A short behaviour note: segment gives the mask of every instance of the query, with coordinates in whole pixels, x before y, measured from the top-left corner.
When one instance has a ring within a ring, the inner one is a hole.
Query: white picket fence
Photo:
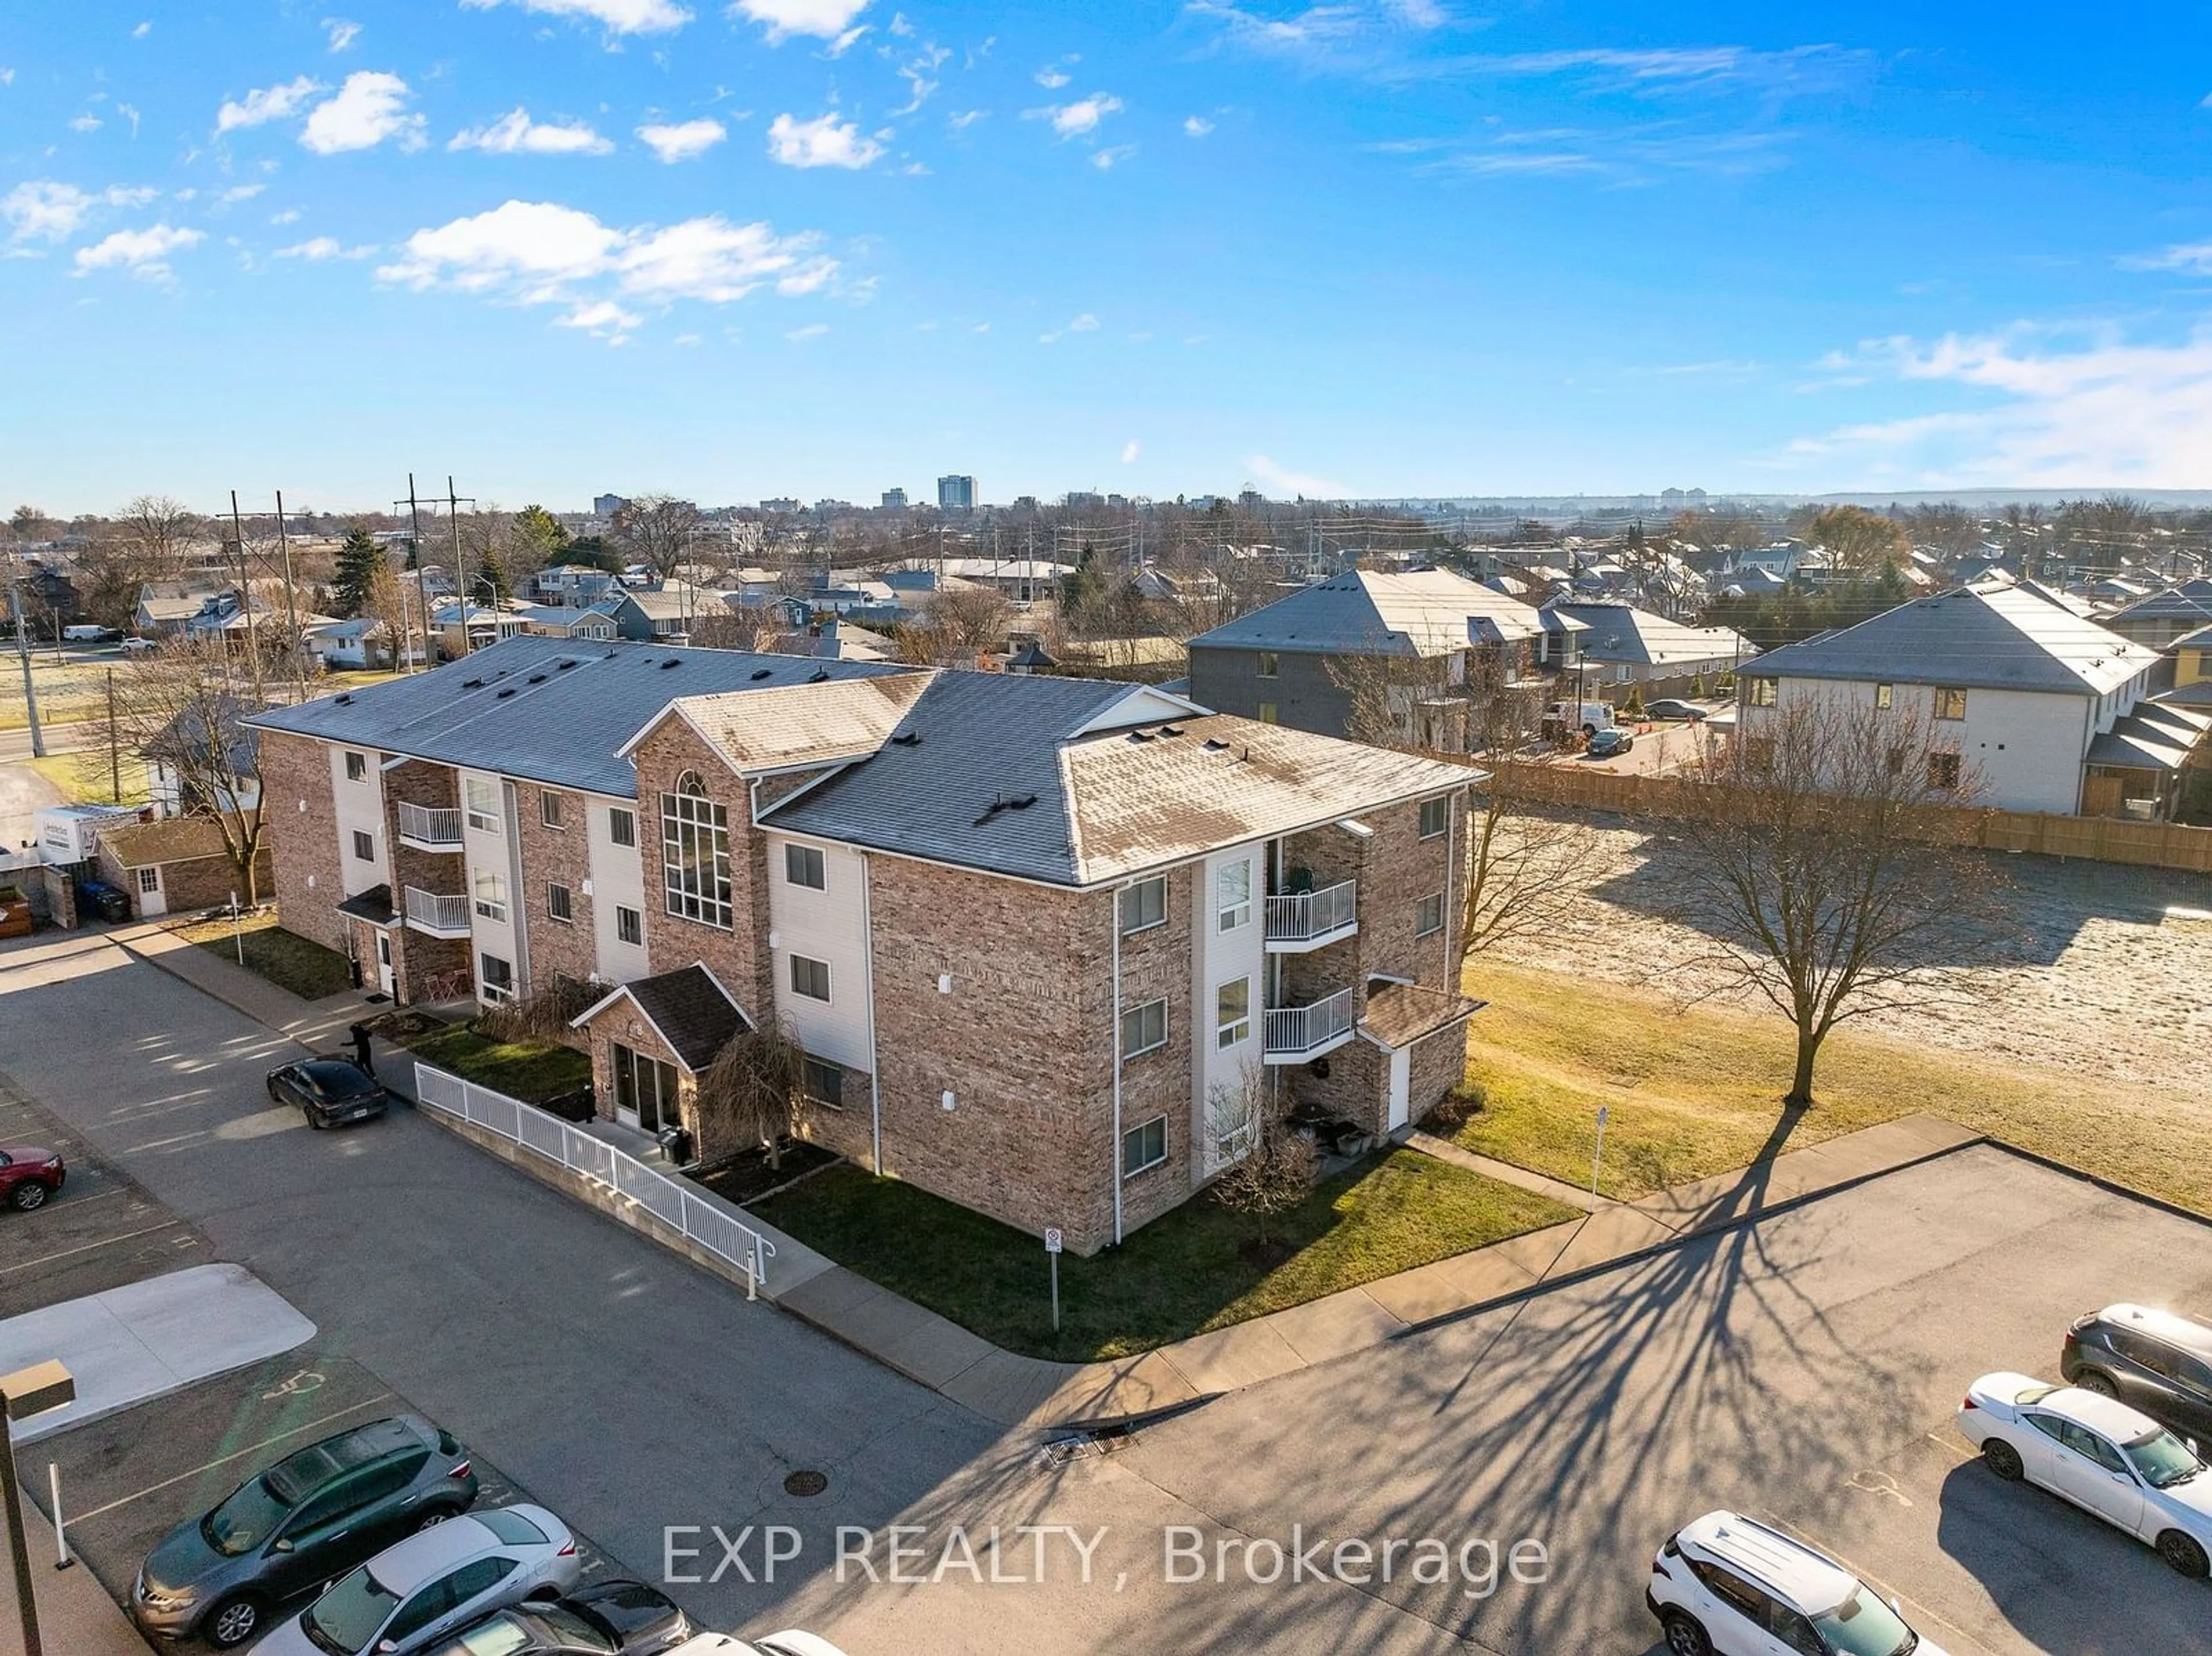
[[[768,1263],[777,1252],[772,1241],[728,1210],[617,1147],[544,1110],[419,1061],[413,1066],[418,1104],[444,1113],[497,1134],[561,1167],[580,1174],[649,1211],[681,1234],[747,1273],[754,1287],[766,1287]]]

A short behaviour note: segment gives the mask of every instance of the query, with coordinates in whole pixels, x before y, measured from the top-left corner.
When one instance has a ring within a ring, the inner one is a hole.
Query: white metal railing
[[[1338,932],[1357,923],[1356,881],[1347,880],[1310,892],[1268,896],[1266,901],[1266,940],[1269,942],[1307,942]]]
[[[462,815],[458,807],[428,807],[402,801],[398,805],[399,837],[418,846],[459,849],[463,845]]]
[[[405,918],[409,922],[435,932],[464,935],[471,931],[470,899],[463,895],[434,894],[408,886],[404,892]]]
[[[1310,1051],[1349,1033],[1352,1026],[1352,991],[1346,987],[1309,1005],[1267,1010],[1266,1014],[1264,1047],[1267,1054],[1295,1054]]]
[[[419,1061],[413,1067],[419,1105],[467,1120],[586,1178],[649,1211],[679,1233],[749,1274],[751,1283],[765,1287],[768,1263],[776,1253],[774,1243],[726,1208],[688,1188],[687,1185],[549,1113]]]

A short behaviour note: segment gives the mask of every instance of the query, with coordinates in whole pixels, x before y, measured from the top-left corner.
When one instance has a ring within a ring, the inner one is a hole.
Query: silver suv
[[[1889,1604],[1833,1561],[1772,1528],[1721,1510],[1699,1518],[1669,1538],[1655,1558],[1645,1602],[1662,1624],[1671,1656],[1944,1656],[1939,1648],[1914,1632]]]

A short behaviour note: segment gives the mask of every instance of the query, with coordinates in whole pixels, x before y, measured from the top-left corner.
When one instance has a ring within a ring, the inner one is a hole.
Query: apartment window
[[[1450,795],[1423,800],[1419,807],[1419,834],[1423,840],[1441,837],[1448,832],[1450,821]]]
[[[1440,932],[1443,927],[1443,894],[1438,893],[1421,898],[1418,907],[1415,934],[1417,937],[1425,937]]]
[[[842,1108],[843,1071],[836,1065],[810,1058],[805,1060],[802,1086],[806,1096],[819,1103],[833,1108]]]
[[[1893,707],[1894,686],[1891,683],[1884,682],[1876,684],[1875,693],[1875,704],[1877,709],[1888,710]]]
[[[507,961],[488,953],[480,955],[480,984],[484,998],[498,1001],[511,1000],[514,994],[513,968]]]
[[[542,790],[539,794],[540,818],[543,827],[560,830],[563,826],[562,806],[562,798],[558,793]]]
[[[609,838],[611,843],[618,846],[633,847],[636,845],[635,820],[634,812],[628,808],[612,807],[608,811]]]
[[[826,871],[823,852],[818,847],[793,844],[786,846],[787,880],[793,885],[820,890],[826,889]]]
[[[507,895],[505,877],[492,870],[478,870],[474,876],[474,908],[477,914],[491,920],[503,922],[507,919]]]
[[[1263,724],[1273,725],[1279,723],[1279,712],[1278,704],[1273,701],[1261,701],[1258,706],[1257,719]]]
[[[1244,925],[1251,918],[1252,864],[1248,858],[1223,864],[1216,872],[1217,930],[1225,933]]]
[[[1938,687],[1934,691],[1933,718],[1942,720],[1963,720],[1966,715],[1967,690],[1963,688]]]
[[[1122,1056],[1126,1060],[1164,1047],[1167,1040],[1167,1001],[1162,998],[1124,1010],[1121,1021]]]
[[[706,798],[703,784],[696,773],[686,772],[678,779],[678,791],[660,796],[665,904],[669,913],[726,930],[732,926],[732,894],[726,808]]]
[[[1140,882],[1123,890],[1119,900],[1121,935],[1127,936],[1164,924],[1167,881],[1163,877]]]
[[[635,946],[642,946],[642,915],[640,910],[617,905],[616,911],[616,928],[618,942]]]
[[[790,980],[793,992],[799,996],[827,1003],[831,999],[830,969],[828,962],[793,955],[790,958]]]
[[[1240,979],[1220,986],[1217,992],[1217,1044],[1219,1048],[1227,1048],[1248,1039],[1251,1032],[1249,979]]]
[[[571,889],[567,885],[556,883],[549,883],[547,889],[547,907],[549,914],[553,920],[564,923],[572,923],[574,919]]]
[[[1278,652],[1262,651],[1258,653],[1257,673],[1259,677],[1273,678],[1279,676],[1279,661]]]
[[[1121,1137],[1121,1171],[1124,1177],[1132,1176],[1164,1162],[1167,1158],[1167,1118],[1164,1115],[1127,1129]]]
[[[1961,755],[1954,752],[1931,752],[1927,756],[1927,774],[1929,788],[1954,792],[1960,787],[1961,777]]]
[[[1778,680],[1766,677],[1758,677],[1747,680],[1749,705],[1757,707],[1774,707],[1777,704]]]
[[[464,780],[465,804],[467,824],[471,828],[496,834],[501,828],[501,814],[497,785],[489,779],[471,777]]]
[[[374,835],[368,832],[356,829],[352,832],[352,845],[356,859],[374,862],[375,856]]]
[[[347,780],[353,782],[365,781],[367,774],[367,761],[365,755],[358,752],[348,751],[344,756],[345,776]]]
[[[160,871],[157,865],[139,868],[136,872],[137,889],[141,894],[147,895],[157,894],[161,889]]]

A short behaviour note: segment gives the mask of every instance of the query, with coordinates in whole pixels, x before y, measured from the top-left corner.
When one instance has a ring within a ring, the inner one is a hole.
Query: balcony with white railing
[[[462,815],[459,808],[423,806],[403,801],[398,806],[399,841],[414,848],[434,852],[459,851],[463,846]]]
[[[471,902],[465,895],[434,894],[408,886],[404,892],[404,909],[406,925],[434,937],[447,938],[468,937],[471,932]]]
[[[1356,881],[1346,880],[1316,890],[1267,897],[1265,945],[1270,953],[1286,954],[1308,952],[1358,932]]]
[[[1265,1012],[1264,1054],[1266,1063],[1282,1065],[1304,1063],[1342,1046],[1352,1038],[1354,1028],[1352,990],[1346,988],[1306,1005],[1270,1009]]]

